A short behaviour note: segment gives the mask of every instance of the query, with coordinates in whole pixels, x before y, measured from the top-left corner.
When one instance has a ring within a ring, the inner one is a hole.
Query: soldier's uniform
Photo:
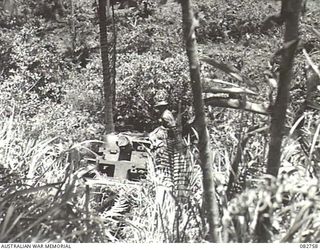
[[[159,111],[159,127],[154,130],[150,135],[150,140],[154,148],[155,168],[155,172],[159,185],[166,187],[175,197],[177,199],[181,198],[186,196],[185,189],[189,182],[188,177],[187,163],[183,151],[183,141],[178,131],[176,121],[171,111],[167,109],[167,101],[159,101],[155,106]]]

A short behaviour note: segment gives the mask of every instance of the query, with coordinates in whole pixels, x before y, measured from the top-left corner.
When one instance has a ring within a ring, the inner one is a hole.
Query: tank
[[[148,155],[148,150],[151,144],[148,138],[143,133],[124,132],[117,134],[107,134],[104,139],[105,143],[99,148],[97,153],[98,155],[95,161],[95,166],[82,177],[89,178],[97,178],[102,179],[106,178],[121,181],[127,180],[136,182],[146,178]]]

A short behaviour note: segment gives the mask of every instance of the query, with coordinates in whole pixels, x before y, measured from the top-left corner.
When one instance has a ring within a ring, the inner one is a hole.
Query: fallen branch
[[[258,94],[248,89],[243,88],[239,87],[231,87],[225,88],[213,87],[212,84],[208,83],[203,83],[205,84],[202,84],[204,93],[205,92],[216,93],[220,93],[237,94],[241,94],[254,95],[258,95]]]
[[[239,85],[237,84],[226,81],[220,79],[204,78],[203,79],[205,84],[214,83],[223,84],[223,86],[227,85],[235,87],[239,87]]]
[[[232,65],[226,64],[222,62],[216,61],[215,59],[207,57],[204,57],[200,59],[201,61],[205,62],[210,65],[224,72],[234,78],[242,82],[244,81],[242,76],[240,74],[239,70],[238,70],[234,67]]]
[[[247,101],[243,101],[239,99],[235,99],[216,97],[210,97],[204,99],[206,105],[211,105],[217,107],[221,107],[237,109],[243,109],[243,110],[264,115],[269,115],[270,113],[268,110],[268,106],[263,104],[259,104]]]
[[[220,70],[237,80],[241,82],[246,82],[251,85],[254,85],[249,78],[241,74],[241,73],[238,69],[231,65],[227,63],[228,64],[221,62],[215,60],[215,59],[207,57],[202,57],[200,60]]]

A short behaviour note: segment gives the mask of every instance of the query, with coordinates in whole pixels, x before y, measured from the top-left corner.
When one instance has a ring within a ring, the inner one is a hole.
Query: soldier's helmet
[[[168,104],[167,100],[168,96],[168,93],[164,90],[159,90],[156,94],[154,98],[155,103],[154,106],[155,107],[167,106]]]

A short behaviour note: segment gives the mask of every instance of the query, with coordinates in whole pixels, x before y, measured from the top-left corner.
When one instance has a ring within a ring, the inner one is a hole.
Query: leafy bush
[[[223,4],[219,1],[206,2],[202,1],[197,6],[199,10],[200,25],[197,32],[198,36],[198,40],[200,43],[213,42],[222,42],[231,39],[237,42],[251,36],[261,36],[261,26],[264,20],[267,16],[276,12],[274,4],[268,3],[259,4],[257,0],[247,0],[245,1],[227,1]]]
[[[118,77],[117,82],[122,83],[118,85],[117,94],[117,108],[116,115],[126,124],[133,125],[135,129],[143,131],[150,131],[157,123],[153,108],[155,102],[154,97],[159,90],[165,90],[168,94],[168,99],[170,108],[177,110],[180,101],[183,109],[190,103],[190,91],[188,85],[187,79],[186,62],[184,57],[180,56],[176,58],[168,58],[162,61],[159,56],[155,56],[149,53],[146,53],[140,56],[131,53],[130,57],[126,56],[119,56],[119,61],[123,62],[117,73]]]

